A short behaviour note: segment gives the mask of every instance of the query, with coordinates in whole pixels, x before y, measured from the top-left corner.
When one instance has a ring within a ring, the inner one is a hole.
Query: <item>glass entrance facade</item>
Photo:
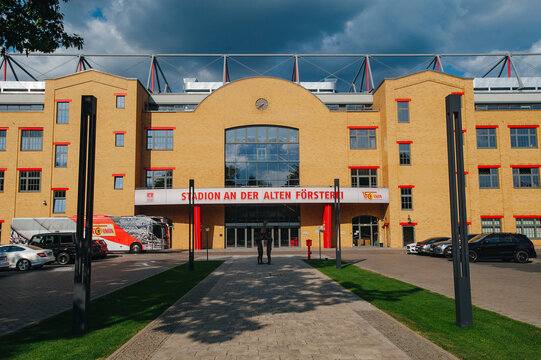
[[[300,247],[299,237],[300,221],[300,206],[296,204],[283,204],[281,205],[257,205],[235,206],[231,205],[225,207],[225,226],[226,230],[225,245],[226,248],[249,248],[254,247],[256,233],[263,225],[264,220],[268,222],[267,227],[271,230],[271,234],[273,241],[273,247]]]

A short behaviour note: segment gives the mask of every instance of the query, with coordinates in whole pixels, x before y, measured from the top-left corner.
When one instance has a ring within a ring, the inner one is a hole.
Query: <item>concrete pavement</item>
[[[275,258],[272,265],[257,265],[255,255],[246,256],[238,255],[230,256],[224,264],[116,352],[109,359],[151,359],[155,360],[176,359],[410,359],[448,359],[453,357],[381,312],[377,309],[295,257],[281,255]]]

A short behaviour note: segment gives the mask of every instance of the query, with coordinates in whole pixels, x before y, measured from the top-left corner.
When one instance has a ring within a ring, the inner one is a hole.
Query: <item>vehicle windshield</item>
[[[487,234],[480,234],[476,236],[475,236],[468,241],[468,243],[474,243],[479,241],[483,239]]]

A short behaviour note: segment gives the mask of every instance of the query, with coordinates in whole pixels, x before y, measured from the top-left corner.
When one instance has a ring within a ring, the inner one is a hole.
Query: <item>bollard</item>
[[[307,238],[306,243],[308,250],[308,255],[307,259],[309,260],[311,259],[311,255],[312,253],[310,248],[312,245],[312,240]]]

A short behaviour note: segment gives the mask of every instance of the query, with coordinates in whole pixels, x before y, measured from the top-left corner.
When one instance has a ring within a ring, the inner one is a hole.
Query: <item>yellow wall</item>
[[[173,188],[186,188],[191,178],[199,188],[224,186],[224,136],[227,128],[260,124],[299,128],[300,186],[332,186],[334,178],[339,178],[343,188],[351,186],[349,166],[378,166],[378,186],[389,188],[391,202],[387,205],[356,204],[342,206],[342,246],[347,247],[352,245],[352,217],[371,214],[379,219],[380,241],[393,247],[402,247],[402,223],[408,222],[408,215],[415,224],[416,240],[450,234],[445,115],[445,96],[455,92],[463,93],[463,125],[465,132],[465,164],[470,232],[480,232],[482,215],[503,215],[503,231],[515,231],[515,215],[541,215],[541,205],[538,200],[541,189],[513,189],[511,165],[541,164],[540,149],[510,149],[509,125],[539,125],[539,111],[475,111],[472,80],[429,71],[383,82],[373,94],[373,111],[351,112],[332,112],[310,92],[292,82],[271,78],[250,78],[229,83],[208,96],[193,112],[146,112],[149,96],[139,81],[108,75],[91,70],[46,82],[44,112],[0,112],[0,127],[7,127],[7,151],[0,153],[0,168],[6,168],[4,192],[0,194],[0,220],[4,220],[1,242],[8,243],[11,217],[73,216],[76,212],[78,147],[81,95],[95,95],[98,101],[95,213],[113,215],[154,214],[172,218],[175,226],[173,244],[175,248],[187,248],[187,206],[134,206],[134,189],[145,186],[145,168],[173,167]],[[224,205],[201,207],[201,225],[210,227],[209,240],[213,248],[224,248]],[[322,225],[323,205],[302,204],[301,209],[301,246],[310,237],[317,246],[317,227]],[[146,127],[174,127],[174,151],[146,151]],[[350,150],[348,126],[376,126],[377,148],[373,150]],[[18,193],[18,168],[43,168],[40,193]],[[20,127],[44,127],[43,150],[36,152],[20,152]],[[500,165],[500,189],[479,189],[477,165]],[[477,149],[475,125],[497,125],[497,149]],[[66,214],[52,214],[52,188],[68,188]],[[54,168],[54,142],[68,142],[68,168]],[[71,99],[69,125],[56,124],[56,99]],[[400,166],[397,141],[411,141],[412,166]],[[400,185],[413,185],[413,210],[400,210]],[[398,123],[395,99],[410,99],[410,123]],[[124,147],[115,147],[113,131],[126,131]],[[113,174],[125,174],[123,190],[113,190]],[[115,93],[126,93],[126,109],[116,109]],[[265,111],[256,110],[255,103],[258,98],[267,98],[269,106]],[[207,239],[203,232],[203,245]]]

